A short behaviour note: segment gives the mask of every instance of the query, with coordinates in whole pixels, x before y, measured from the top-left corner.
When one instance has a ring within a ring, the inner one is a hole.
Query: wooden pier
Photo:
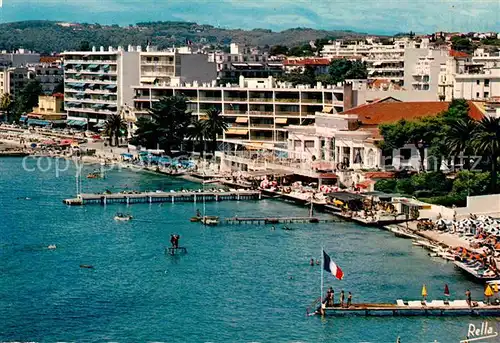
[[[130,193],[93,194],[79,194],[77,198],[69,199],[65,199],[63,202],[68,205],[77,205],[98,204],[103,205],[116,203],[125,204],[148,203],[185,202],[222,201],[257,200],[259,200],[263,197],[259,191],[241,190],[239,191],[215,192],[152,192]]]
[[[354,315],[363,316],[500,316],[500,305],[492,305],[481,302],[477,302],[473,301],[473,306],[469,306],[465,300],[460,300],[450,301],[446,303],[442,300],[436,300],[424,302],[420,301],[411,301],[405,302],[399,299],[396,304],[382,303],[379,304],[375,303],[366,304],[362,303],[358,304],[353,304],[349,307],[340,307],[339,305],[334,307],[323,307],[324,314],[332,316]]]
[[[300,223],[318,223],[337,222],[341,221],[339,219],[331,218],[304,217],[240,217],[233,217],[231,218],[225,218],[224,222],[228,224],[277,224]]]

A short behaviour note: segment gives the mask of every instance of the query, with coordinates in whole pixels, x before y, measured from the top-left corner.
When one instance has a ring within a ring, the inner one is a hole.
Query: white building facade
[[[195,82],[191,84],[167,85],[139,85],[133,87],[135,92],[134,106],[137,117],[148,115],[148,111],[162,96],[182,95],[187,97],[189,109],[195,115],[203,119],[207,110],[214,108],[219,109],[224,117],[230,122],[230,128],[224,133],[223,140],[232,141],[243,141],[276,143],[287,144],[287,125],[297,125],[309,123],[314,120],[316,112],[326,111],[330,113],[338,113],[352,106],[352,93],[350,85],[324,86],[318,83],[315,87],[305,86],[292,87],[288,84],[277,82],[271,77],[264,79],[247,79],[240,77],[240,84],[227,84],[223,86],[216,86],[215,82],[202,84]]]

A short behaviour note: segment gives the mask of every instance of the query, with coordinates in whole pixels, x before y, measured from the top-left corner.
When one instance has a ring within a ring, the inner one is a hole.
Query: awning
[[[289,119],[286,118],[276,118],[275,121],[276,124],[287,124],[287,120]]]
[[[246,63],[232,63],[233,66],[238,67],[246,67],[249,65]]]
[[[336,179],[339,177],[336,174],[332,173],[323,173],[325,174],[321,174],[320,173],[319,178],[324,179]]]
[[[257,67],[261,67],[264,65],[260,63],[248,63],[248,66]]]
[[[331,113],[333,111],[333,107],[328,106],[324,106],[322,112],[325,113]]]
[[[93,126],[96,128],[103,128],[106,124],[106,122],[104,121],[100,121],[95,125]]]
[[[140,82],[145,83],[154,83],[157,79],[158,78],[150,77],[141,77]]]
[[[248,118],[246,117],[238,117],[235,122],[238,123],[246,123],[248,122]]]
[[[87,123],[86,121],[76,120],[69,120],[65,123],[70,126],[75,126],[82,127],[87,125]]]
[[[104,87],[107,89],[115,89],[118,87],[115,85],[108,85]]]
[[[226,132],[226,134],[244,135],[246,135],[248,134],[248,130],[246,129],[233,128],[229,128]]]
[[[96,64],[91,64],[87,66],[89,67],[87,68],[91,69],[98,68],[98,65]]]
[[[28,118],[26,115],[25,116],[21,116],[20,119],[20,121],[24,121],[23,122],[27,120]]]
[[[80,64],[77,64],[73,67],[75,68],[79,68],[83,65]]]
[[[27,123],[28,125],[32,125],[47,126],[51,124],[49,121],[42,120],[36,119],[28,119]]]

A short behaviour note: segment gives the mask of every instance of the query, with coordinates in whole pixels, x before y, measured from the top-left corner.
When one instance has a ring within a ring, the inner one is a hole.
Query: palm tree
[[[152,121],[156,127],[157,139],[157,143],[165,150],[167,154],[171,154],[172,148],[182,143],[186,136],[188,128],[192,120],[192,115],[187,106],[187,101],[185,97],[176,95],[174,96],[161,98],[158,102],[155,102],[153,106],[149,111]]]
[[[0,111],[4,112],[6,116],[6,121],[9,121],[10,117],[10,113],[14,105],[14,101],[11,95],[7,93],[5,93],[1,96],[0,103]]]
[[[211,108],[206,111],[207,118],[205,122],[206,130],[206,135],[211,139],[212,145],[211,150],[214,155],[217,148],[217,135],[221,135],[228,127],[228,123],[226,119],[221,115],[221,111],[215,108]]]
[[[104,131],[109,137],[110,142],[110,146],[113,146],[113,139],[114,137],[115,144],[118,145],[119,141],[119,137],[122,136],[123,132],[127,129],[127,125],[120,115],[116,114],[112,114],[107,120],[104,127]]]
[[[187,138],[192,140],[196,146],[197,143],[199,147],[200,158],[203,158],[203,154],[205,149],[205,141],[204,141],[206,134],[206,121],[198,119],[194,119],[189,127],[188,126]]]
[[[466,158],[464,162],[467,169],[470,169],[470,160],[469,158],[473,153],[471,136],[475,131],[477,127],[477,122],[469,117],[465,119],[459,119],[450,123],[447,130],[445,134],[445,145],[448,149],[451,154],[465,156]]]
[[[485,117],[480,121],[478,122],[476,130],[472,133],[472,145],[480,156],[489,156],[491,163],[491,192],[496,193],[498,187],[497,182],[497,167],[498,159],[500,156],[500,118],[489,117]]]

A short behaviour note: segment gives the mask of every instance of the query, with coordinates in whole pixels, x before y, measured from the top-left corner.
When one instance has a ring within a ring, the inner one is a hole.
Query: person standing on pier
[[[345,300],[344,290],[342,290],[340,294],[340,305],[343,309],[344,305],[344,298]]]
[[[470,306],[472,305],[471,298],[471,293],[469,289],[468,288],[466,292],[465,292],[467,304]]]
[[[175,248],[175,236],[172,234],[171,233],[170,242],[172,246],[172,248]]]
[[[347,307],[348,309],[352,304],[352,293],[350,292],[348,292]]]

